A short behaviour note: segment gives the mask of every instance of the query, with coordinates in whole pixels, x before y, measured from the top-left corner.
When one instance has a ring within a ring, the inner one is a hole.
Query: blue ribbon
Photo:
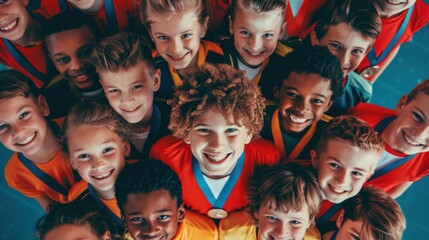
[[[215,208],[223,208],[224,205],[240,176],[244,165],[244,151],[238,159],[236,165],[231,173],[231,174],[220,193],[217,199],[214,196],[212,192],[206,182],[197,160],[193,155],[192,159],[192,166],[194,175],[197,182],[202,191],[211,205]]]
[[[336,230],[331,237],[330,240],[336,240],[337,234],[338,234],[338,230]]]
[[[374,46],[368,54],[368,58],[372,67],[376,65],[382,61],[389,55],[393,48],[402,36],[407,26],[413,11],[414,5],[414,3],[408,10],[408,11],[404,20],[398,31],[395,35],[393,39],[391,40],[386,48],[378,58],[377,57],[375,53]]]
[[[52,177],[44,172],[38,167],[30,160],[23,155],[22,153],[18,153],[18,158],[23,165],[27,167],[32,173],[48,186],[52,189],[59,193],[63,195],[68,196],[68,189],[63,186],[57,181]]]
[[[95,200],[97,204],[103,212],[107,214],[110,219],[117,223],[120,227],[124,228],[124,224],[122,220],[107,207],[101,200],[92,186],[93,185],[88,184],[88,190],[91,198]]]
[[[317,220],[316,221],[316,225],[319,226],[323,224],[328,223],[333,216],[343,207],[343,203],[337,203],[339,204],[334,204]]]
[[[146,156],[147,156],[152,146],[155,142],[157,139],[161,123],[161,114],[159,108],[156,106],[158,105],[153,104],[153,115],[151,121],[151,126],[149,134],[142,150],[142,154]]]
[[[118,23],[117,24],[116,13],[114,7],[114,5],[113,0],[105,0],[104,3],[106,13],[107,21],[108,34],[111,35],[115,34],[115,33],[119,32]]]

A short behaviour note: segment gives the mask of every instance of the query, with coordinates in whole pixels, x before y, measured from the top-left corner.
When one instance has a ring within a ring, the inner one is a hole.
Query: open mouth
[[[2,27],[0,27],[0,31],[4,32],[8,32],[13,31],[18,24],[18,18],[17,18],[13,20],[8,23]]]
[[[88,76],[90,75],[85,73],[80,75],[74,76],[71,77],[77,82],[82,82],[88,80],[90,76]]]
[[[422,144],[413,140],[411,137],[407,136],[408,135],[404,132],[403,131],[403,136],[407,143],[411,144],[409,145],[418,146],[422,146],[425,144]]]
[[[92,175],[92,177],[98,180],[100,180],[105,179],[109,177],[113,174],[114,170],[113,168],[112,170],[111,170],[107,172],[102,173],[97,175]]]
[[[342,188],[339,188],[330,184],[328,184],[331,190],[336,193],[339,194],[341,194],[347,192],[347,190],[343,190]]]
[[[246,50],[245,51],[250,55],[256,57],[261,55],[266,51],[257,52],[253,52]]]
[[[302,124],[308,121],[309,121],[309,119],[301,118],[295,115],[291,114],[289,114],[289,118],[293,123],[298,124]]]
[[[148,240],[161,240],[166,238],[166,236],[162,236],[160,237],[143,237],[143,239]]]
[[[32,142],[35,138],[37,134],[35,131],[34,133],[28,136],[21,141],[20,141],[16,143],[15,144],[22,147],[23,146],[25,146]]]
[[[136,111],[141,108],[141,105],[135,108],[127,109],[121,108],[121,110],[127,113],[132,113]]]
[[[277,237],[270,235],[269,238],[271,240],[283,239],[290,240],[295,240],[295,238],[293,237]]]
[[[391,0],[386,0],[386,2],[392,5],[400,5],[405,3],[405,1]]]
[[[187,52],[184,54],[175,56],[171,55],[167,55],[174,61],[178,61],[177,62],[183,61],[185,57],[190,53],[188,52]]]
[[[225,161],[232,153],[225,154],[219,155],[213,155],[205,153],[204,154],[208,160],[212,163],[217,164],[219,164]]]

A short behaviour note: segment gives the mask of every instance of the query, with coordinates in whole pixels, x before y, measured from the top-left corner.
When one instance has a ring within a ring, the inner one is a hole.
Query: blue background
[[[421,81],[429,78],[429,27],[426,27],[415,35],[411,43],[406,43],[402,45],[398,55],[374,85],[374,94],[371,102],[390,108],[394,108],[397,102],[403,94],[409,92],[415,85]],[[8,186],[5,181],[4,174],[0,174],[0,239],[13,239],[17,240],[31,239],[34,231],[34,225],[37,220],[43,213],[42,209],[36,201],[25,197]],[[429,205],[426,203],[429,198],[429,178],[426,177],[411,186],[398,200],[407,219],[407,228],[402,239],[425,239],[429,234]],[[0,169],[3,169],[11,153],[0,145]]]

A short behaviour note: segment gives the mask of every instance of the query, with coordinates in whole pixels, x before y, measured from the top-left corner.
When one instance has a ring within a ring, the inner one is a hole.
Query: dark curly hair
[[[310,222],[313,223],[319,209],[322,199],[320,194],[318,182],[313,174],[303,167],[295,163],[288,163],[271,166],[263,166],[256,168],[253,176],[251,177],[249,186],[249,209],[252,216],[259,211],[260,207],[268,203],[270,206],[275,205],[276,209],[287,213],[292,210],[295,211],[300,211],[306,204],[309,211]]]
[[[330,89],[332,93],[331,101],[337,97],[342,95],[343,91],[343,74],[339,60],[331,53],[326,46],[311,46],[303,45],[285,56],[283,62],[283,66],[280,70],[282,78],[278,78],[276,83],[279,90],[281,87],[284,80],[286,82],[292,72],[298,73],[317,74],[326,79],[325,80],[330,82]]]
[[[320,153],[325,150],[327,141],[330,139],[335,138],[341,139],[363,150],[374,150],[380,153],[384,148],[384,146],[380,135],[370,126],[362,120],[354,116],[348,115],[342,115],[344,116],[339,116],[329,121],[322,131],[320,138],[317,144],[316,151]]]
[[[187,136],[190,130],[195,124],[199,117],[207,111],[212,110],[223,114],[225,118],[233,115],[234,123],[240,126],[243,125],[247,130],[249,134],[258,135],[263,125],[264,107],[265,109],[264,101],[259,88],[251,83],[245,75],[244,71],[238,70],[229,65],[223,64],[210,64],[206,63],[200,67],[191,69],[186,74],[184,78],[183,85],[178,87],[175,91],[174,98],[167,102],[172,106],[169,128],[176,137],[183,138]]]
[[[168,191],[172,199],[177,199],[177,207],[182,206],[182,188],[180,180],[175,172],[169,167],[160,161],[154,160],[146,160],[146,161],[128,165],[122,170],[117,179],[115,185],[115,194],[119,208],[120,208],[123,215],[123,207],[127,202],[128,195],[135,193],[150,193],[159,190],[164,190]]]

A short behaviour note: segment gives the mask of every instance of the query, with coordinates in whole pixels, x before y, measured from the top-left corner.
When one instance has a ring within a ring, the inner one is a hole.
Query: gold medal
[[[374,76],[380,69],[380,67],[376,65],[375,66],[371,66],[366,68],[361,71],[360,75],[365,78],[368,78]]]
[[[228,214],[225,210],[218,208],[213,208],[208,211],[208,216],[214,219],[222,219],[228,216]]]

